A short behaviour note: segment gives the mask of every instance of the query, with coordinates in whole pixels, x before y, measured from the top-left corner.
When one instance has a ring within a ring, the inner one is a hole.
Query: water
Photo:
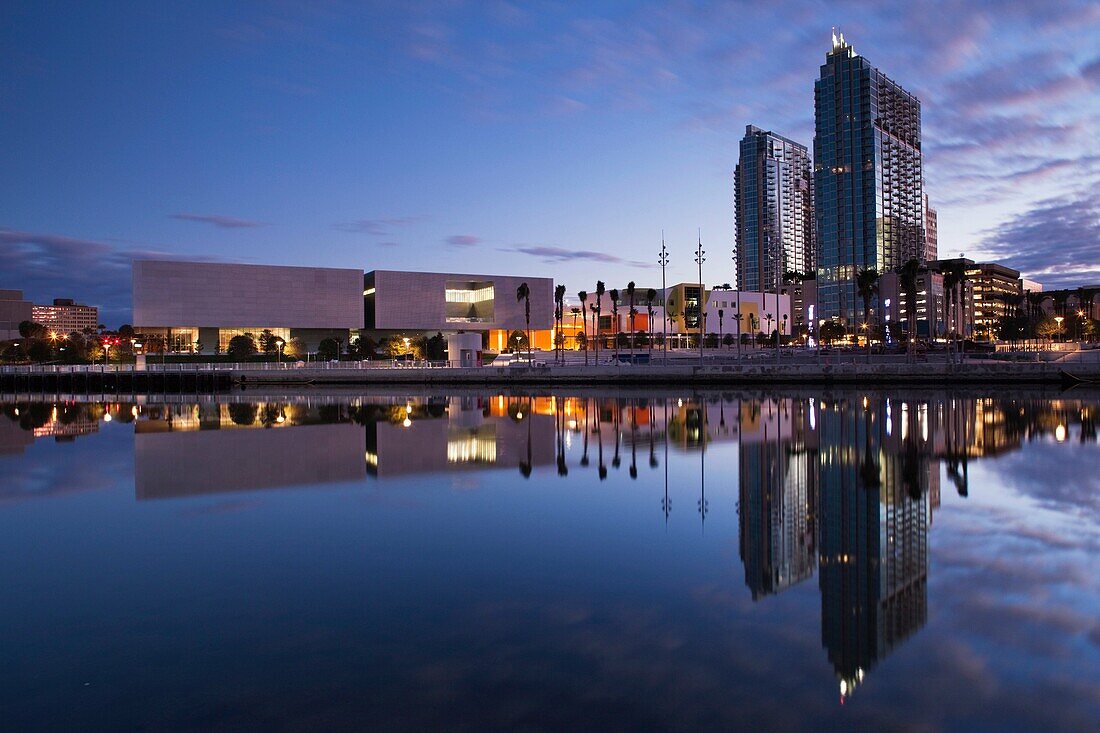
[[[487,392],[225,397],[199,403],[7,403],[0,408],[0,643],[0,705],[7,730],[295,730],[678,729],[999,731],[1096,730],[1100,711],[1100,458],[1096,442],[1097,392],[1020,392],[991,396],[923,391],[685,392],[517,394]]]

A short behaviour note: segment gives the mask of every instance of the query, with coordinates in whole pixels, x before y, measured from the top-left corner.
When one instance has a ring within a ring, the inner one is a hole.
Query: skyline
[[[129,320],[129,260],[146,256],[377,269],[470,270],[470,258],[493,258],[492,270],[521,275],[550,273],[573,294],[600,279],[656,282],[662,228],[672,251],[668,282],[695,280],[691,251],[700,225],[708,255],[704,280],[733,281],[733,172],[744,127],[750,123],[810,146],[813,139],[813,86],[835,25],[871,64],[922,99],[926,190],[939,214],[940,256],[996,259],[1051,287],[1100,281],[1100,193],[1100,102],[1100,9],[1080,1],[1035,9],[995,1],[892,10],[853,3],[827,9],[816,3],[788,3],[781,9],[696,7],[693,3],[592,6],[430,3],[399,9],[333,3],[189,7],[186,15],[166,7],[4,6],[0,39],[11,52],[0,60],[0,135],[11,141],[0,180],[0,287],[22,288],[37,303],[64,296],[101,307],[108,323]]]

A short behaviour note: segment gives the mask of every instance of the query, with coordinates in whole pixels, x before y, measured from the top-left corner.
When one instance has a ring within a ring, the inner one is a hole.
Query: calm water
[[[976,394],[931,392],[628,392],[523,396],[473,392],[231,398],[173,403],[10,403],[0,406],[0,712],[5,730],[293,730],[680,729],[994,731],[1096,730],[1100,715],[1100,463],[1097,392]]]

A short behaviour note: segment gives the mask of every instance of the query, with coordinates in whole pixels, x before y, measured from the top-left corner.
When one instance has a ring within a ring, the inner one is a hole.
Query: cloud
[[[448,244],[453,246],[466,247],[477,245],[482,242],[482,239],[476,236],[470,235],[452,235],[443,240]]]
[[[626,260],[616,256],[596,251],[571,249],[552,246],[523,246],[502,250],[521,253],[540,258],[545,262],[554,263],[567,262],[579,260],[586,260],[607,263],[624,264],[634,267],[644,267],[648,265],[642,262]]]
[[[373,219],[362,219],[344,223],[338,223],[333,226],[338,230],[351,233],[363,233],[378,236],[389,234],[395,229],[402,227],[424,220],[426,216],[415,216],[397,217]]]
[[[100,320],[108,326],[116,326],[131,319],[131,263],[136,259],[181,259],[214,261],[218,258],[188,255],[183,257],[154,249],[120,249],[108,243],[58,234],[29,232],[0,227],[0,268],[5,286],[22,288],[27,298],[37,302],[48,302],[51,298],[70,297],[101,309]]]
[[[169,218],[193,222],[210,224],[220,228],[234,229],[239,228],[254,228],[267,226],[267,223],[241,219],[237,218],[220,215],[207,215],[188,213],[169,214]]]
[[[986,232],[981,249],[993,253],[997,259],[1048,286],[1077,286],[1100,282],[1100,193],[1093,187],[1081,193],[1047,199]]]

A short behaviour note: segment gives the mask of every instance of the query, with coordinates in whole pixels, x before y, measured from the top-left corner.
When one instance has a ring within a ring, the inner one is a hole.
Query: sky
[[[836,26],[855,50],[922,100],[926,188],[939,215],[940,255],[1002,261],[1050,287],[1100,283],[1100,9],[1095,2],[944,1],[915,3],[813,2],[461,2],[30,2],[5,0],[0,12],[0,288],[22,288],[36,303],[63,296],[100,306],[110,327],[130,319],[130,262],[136,257],[552,276],[572,294],[595,283],[659,285],[662,231],[670,250],[669,283],[695,279],[694,247],[702,236],[705,282],[733,282],[733,171],[744,126],[752,123],[812,146],[814,82]]]

